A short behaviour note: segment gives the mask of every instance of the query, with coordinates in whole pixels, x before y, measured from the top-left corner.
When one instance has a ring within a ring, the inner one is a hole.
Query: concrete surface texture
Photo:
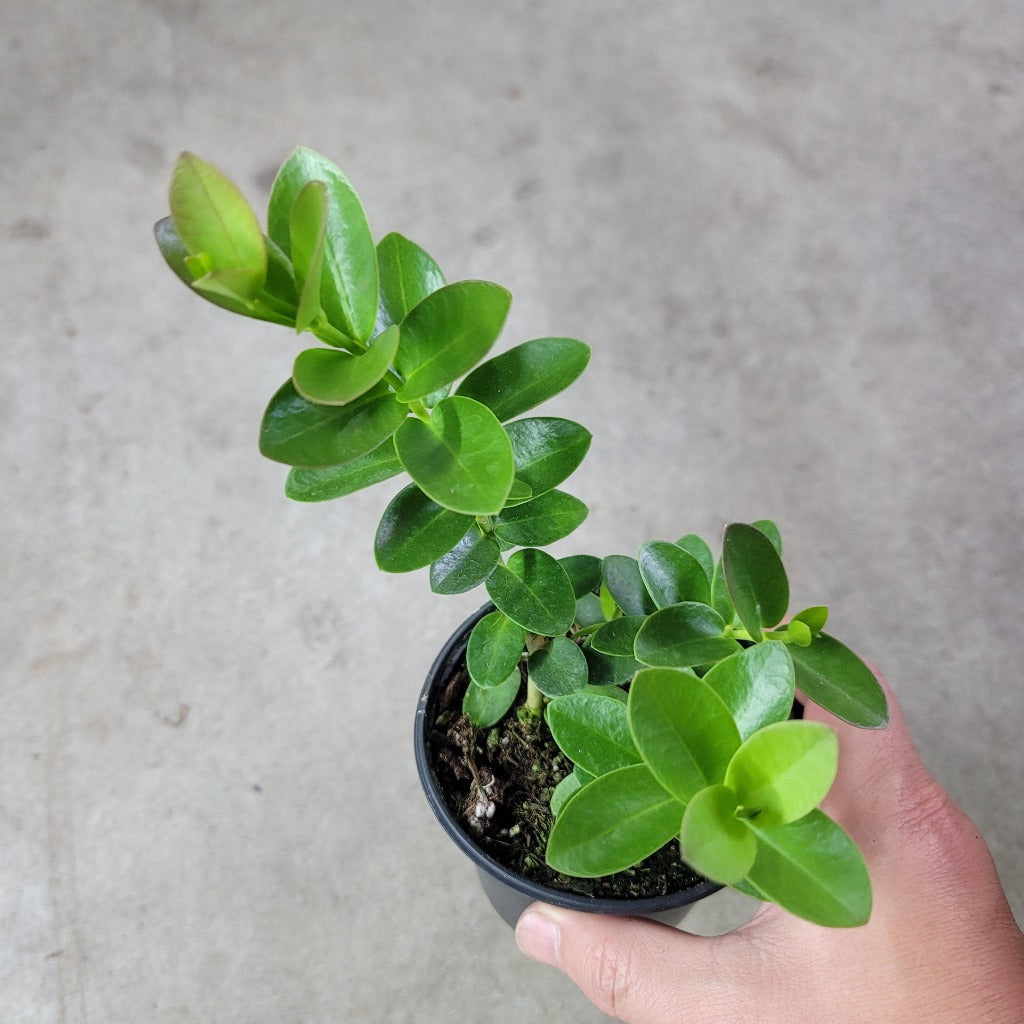
[[[189,295],[164,268],[150,237],[176,153],[188,147],[224,167],[262,209],[275,168],[298,142],[331,155],[359,187],[376,234],[399,229],[432,252],[451,278],[503,282],[517,297],[499,348],[542,334],[580,336],[594,347],[591,369],[550,411],[586,422],[596,442],[572,489],[591,504],[591,520],[561,551],[632,552],[643,540],[697,531],[715,538],[728,520],[775,517],[785,534],[795,602],[831,604],[834,631],[884,669],[901,697],[924,759],[987,836],[1017,916],[1024,916],[1021,702],[1024,467],[1024,9],[1017,0],[839,5],[675,2],[250,3],[239,0],[51,3],[6,0],[0,13],[0,246],[4,399],[0,405],[0,674],[0,1019],[4,1023],[538,1022],[603,1020],[560,975],[525,961],[419,796],[410,744],[415,695],[435,651],[478,600],[433,597],[423,574],[385,578],[374,569],[370,543],[389,485],[340,503],[303,507],[284,500],[282,468],[259,459],[254,440],[264,401],[287,375],[299,343],[285,330],[231,317]],[[750,912],[742,900],[715,897],[693,917],[694,928],[720,931]]]

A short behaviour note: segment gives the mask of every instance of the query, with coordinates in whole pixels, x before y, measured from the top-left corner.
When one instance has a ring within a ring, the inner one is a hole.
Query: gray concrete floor
[[[591,426],[596,443],[573,489],[591,504],[591,519],[567,550],[632,551],[641,541],[768,515],[784,530],[796,601],[831,603],[834,630],[886,671],[903,701],[924,758],[987,836],[1018,918],[1024,916],[1021,705],[1024,466],[1024,9],[1016,0],[842,5],[672,2],[450,3],[37,2],[6,0],[0,18],[0,246],[4,399],[0,405],[0,674],[0,1021],[27,1022],[534,1022],[603,1020],[561,976],[524,961],[419,796],[409,744],[415,695],[434,652],[477,600],[432,597],[422,575],[383,579],[372,566],[371,537],[388,489],[307,508],[283,499],[283,473],[254,450],[262,404],[288,372],[297,345],[286,331],[233,318],[189,296],[165,271],[150,239],[175,154],[187,147],[222,165],[262,207],[274,169],[297,142],[319,148],[343,166],[360,189],[377,235],[395,228],[422,242],[454,278],[493,278],[518,296],[501,345],[548,333],[580,336],[595,348],[591,370],[556,409]],[[699,912],[698,927],[719,930],[748,912],[742,902],[716,898]]]

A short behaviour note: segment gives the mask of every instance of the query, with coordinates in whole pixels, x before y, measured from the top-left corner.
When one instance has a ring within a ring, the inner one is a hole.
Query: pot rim
[[[722,886],[706,879],[681,891],[658,896],[630,899],[598,898],[556,889],[527,879],[511,871],[480,848],[449,811],[430,763],[428,746],[428,712],[433,692],[449,675],[463,655],[470,631],[479,619],[494,609],[494,604],[488,603],[469,616],[447,640],[432,665],[420,694],[416,712],[414,738],[416,767],[428,804],[447,834],[476,867],[513,889],[535,900],[564,908],[604,914],[639,916],[656,914],[686,906],[720,890]]]

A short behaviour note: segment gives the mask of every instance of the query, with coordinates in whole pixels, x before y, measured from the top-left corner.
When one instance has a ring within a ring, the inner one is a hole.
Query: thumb
[[[741,971],[739,963],[732,963],[734,946],[727,935],[719,938],[697,937],[648,920],[571,911],[537,903],[527,909],[517,923],[516,940],[523,954],[562,970],[601,1012],[630,1024],[662,1024],[677,1017],[681,1007],[687,1008],[689,1024],[732,1019],[756,985],[752,985],[749,961]]]

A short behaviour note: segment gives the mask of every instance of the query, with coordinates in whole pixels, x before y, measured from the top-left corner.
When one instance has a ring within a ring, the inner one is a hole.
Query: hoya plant
[[[553,790],[546,862],[566,876],[595,877],[623,871],[672,843],[689,866],[710,879],[780,905],[811,921],[838,926],[858,925],[870,915],[871,888],[863,857],[845,832],[818,808],[835,777],[839,747],[833,729],[798,718],[798,691],[849,723],[876,729],[888,720],[884,694],[865,663],[825,631],[827,609],[813,606],[789,617],[789,589],[778,530],[771,521],[727,526],[719,558],[694,534],[643,544],[636,555],[555,557],[543,548],[572,534],[587,517],[587,505],[560,488],[587,454],[592,435],[578,422],[551,416],[523,416],[570,385],[587,366],[591,350],[575,338],[533,338],[491,357],[512,299],[500,285],[474,280],[449,283],[425,250],[396,232],[375,243],[357,193],[336,165],[309,149],[297,149],[283,164],[272,186],[265,230],[241,192],[220,170],[191,153],[182,154],[171,175],[169,216],[156,223],[156,240],[168,265],[194,292],[228,311],[281,325],[310,340],[294,356],[288,377],[268,404],[258,436],[262,454],[289,467],[285,490],[296,501],[332,500],[400,476],[407,480],[385,507],[373,543],[378,567],[395,573],[426,569],[433,592],[458,595],[482,586],[493,608],[476,622],[467,644],[464,714],[481,730],[512,714],[540,735],[546,729],[573,767]]]

